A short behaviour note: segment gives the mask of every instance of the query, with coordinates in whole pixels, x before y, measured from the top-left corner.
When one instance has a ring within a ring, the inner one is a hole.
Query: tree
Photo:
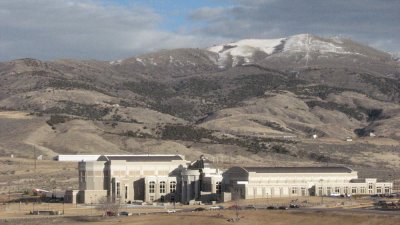
[[[232,199],[235,203],[234,202],[234,207],[236,216],[235,220],[238,221],[240,219],[239,214],[239,210],[241,209],[240,204],[241,197],[239,192],[238,191],[234,191],[230,193],[232,193]]]
[[[118,212],[120,208],[120,203],[118,202],[114,202],[110,199],[107,197],[101,197],[103,198],[99,199],[99,203],[96,207],[96,209],[102,212],[103,212],[104,215],[109,215],[108,212],[110,212],[114,215],[118,215]]]

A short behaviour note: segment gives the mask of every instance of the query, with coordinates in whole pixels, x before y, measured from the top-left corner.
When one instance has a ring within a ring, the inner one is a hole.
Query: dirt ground
[[[227,208],[237,203],[243,207],[250,205],[255,205],[259,208],[269,206],[288,206],[291,202],[308,208],[356,208],[372,206],[373,201],[367,197],[358,199],[325,197],[323,198],[310,196],[310,197],[294,197],[277,198],[241,200],[237,202],[229,202],[218,204]],[[64,211],[65,216],[90,216],[101,215],[103,212],[96,209],[99,205],[94,204],[92,205],[60,203],[30,202],[25,202],[21,201],[21,203],[17,202],[14,203],[0,204],[0,218],[25,217],[29,214],[30,211],[39,210],[51,210]],[[118,211],[127,211],[136,214],[141,213],[166,212],[167,209],[172,209],[174,205],[170,204],[170,205],[154,207],[152,206],[143,206],[121,205]],[[203,205],[197,206],[176,204],[176,211],[197,208],[195,207],[200,207],[208,208],[212,205]]]
[[[25,204],[13,203],[6,205],[0,205],[0,225],[44,225],[57,224],[61,225],[66,224],[120,225],[136,224],[134,225],[167,224],[197,225],[230,224],[263,225],[280,225],[287,224],[294,225],[298,224],[305,225],[351,225],[355,224],[366,225],[383,224],[394,225],[398,225],[400,220],[400,211],[385,214],[379,211],[360,209],[362,207],[372,206],[372,201],[369,197],[356,199],[341,198],[300,197],[295,199],[291,198],[280,198],[249,200],[242,200],[237,203],[243,206],[254,204],[258,206],[265,205],[288,205],[291,201],[306,207],[298,209],[290,209],[285,211],[260,209],[256,210],[242,210],[238,211],[239,220],[233,222],[228,220],[237,218],[235,210],[229,210],[190,212],[193,208],[202,207],[208,209],[210,205],[195,206],[181,205],[176,206],[177,213],[169,214],[166,213],[167,209],[173,209],[172,205],[164,207],[137,207],[131,208],[123,204],[119,210],[131,212],[133,216],[126,217],[122,216],[118,217],[101,217],[103,211],[97,210],[95,205],[81,205],[54,203],[43,203],[39,204],[27,203]],[[29,215],[31,210],[56,210],[65,212],[64,216]],[[227,208],[233,204],[233,201],[222,204]]]
[[[75,217],[36,219],[10,220],[2,224],[9,225],[19,224],[23,225],[27,224],[32,225],[63,224],[79,224],[108,225],[129,225],[133,224],[138,225],[152,225],[156,224],[175,225],[214,225],[227,224],[250,225],[306,225],[352,225],[356,224],[369,225],[398,225],[400,220],[400,214],[394,215],[363,214],[357,214],[349,212],[342,212],[316,211],[308,212],[292,210],[285,211],[251,210],[243,210],[239,212],[239,220],[234,222],[228,221],[236,216],[235,211],[227,210],[222,211],[214,211],[194,212],[170,214],[132,216],[126,217],[105,218],[95,217]]]
[[[400,215],[396,217],[392,216],[376,216],[327,213],[307,213],[291,211],[281,212],[259,211],[244,211],[239,213],[240,220],[234,223],[235,224],[257,225],[270,224],[278,225],[281,224],[306,224],[311,225],[316,224],[333,225],[342,224],[340,225],[353,224],[399,224]],[[236,216],[234,211],[224,211],[222,212],[203,212],[171,215],[149,216],[124,218],[120,218],[116,221],[105,221],[97,224],[132,224],[132,223],[140,225],[155,224],[182,224],[195,225],[227,224],[231,224],[234,222],[229,222],[228,219],[237,217]]]

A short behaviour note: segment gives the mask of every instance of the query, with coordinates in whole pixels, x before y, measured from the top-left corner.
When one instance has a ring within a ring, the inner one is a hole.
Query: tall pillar
[[[216,181],[215,183],[214,179],[211,179],[211,193],[216,193]]]
[[[188,170],[183,170],[181,174],[182,176],[182,202],[188,202],[194,198],[191,196],[195,196],[195,198],[199,196],[198,180],[199,174],[200,174],[198,170],[194,170],[186,169]],[[196,187],[192,188],[192,181],[195,186]],[[196,178],[197,176],[197,180]]]
[[[191,182],[192,182],[189,176],[187,180],[186,190],[187,190],[186,196],[186,200],[188,203],[191,199],[192,193]]]
[[[199,188],[199,180],[197,176],[193,176],[194,178],[195,189],[194,198],[197,199],[200,197]]]

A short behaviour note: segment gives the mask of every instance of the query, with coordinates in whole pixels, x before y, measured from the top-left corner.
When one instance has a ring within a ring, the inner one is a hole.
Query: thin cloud
[[[164,49],[187,47],[203,47],[244,38],[276,38],[301,33],[309,33],[325,36],[339,35],[357,40],[385,50],[400,52],[400,45],[398,39],[400,35],[400,26],[398,26],[400,7],[397,0],[339,0],[335,1],[321,0],[231,0],[231,4],[227,6],[206,7],[195,10],[187,15],[187,21],[175,32],[165,30],[162,25],[167,20],[154,9],[142,5],[130,4],[123,6],[114,4],[110,1],[96,0],[2,0],[0,4],[0,61],[29,57],[41,59],[49,59],[66,58],[111,60],[130,57],[142,53]]]
[[[136,54],[167,48],[188,47],[195,47],[206,43],[208,39],[185,34],[178,34],[161,30],[158,26],[163,18],[150,8],[134,6],[124,7],[111,4],[103,4],[99,1],[81,0],[40,0],[36,1],[26,0],[10,0],[8,1],[0,1],[0,61],[29,57],[43,59],[70,58],[107,60],[130,57]]]
[[[210,15],[215,15],[215,9],[211,8],[203,8],[195,10],[188,18],[198,22],[205,22],[201,28],[197,28],[195,32],[204,35],[218,35],[222,37],[233,39],[250,38],[272,38],[286,36],[301,33],[310,33],[325,36],[333,36],[339,35],[352,38],[363,43],[369,43],[376,47],[391,51],[399,51],[400,49],[398,41],[396,37],[400,37],[400,27],[397,25],[400,20],[400,5],[398,1],[394,0],[339,0],[335,1],[313,0],[258,0],[254,1],[236,0],[232,0],[234,7],[217,8],[221,16],[214,16],[210,20]]]

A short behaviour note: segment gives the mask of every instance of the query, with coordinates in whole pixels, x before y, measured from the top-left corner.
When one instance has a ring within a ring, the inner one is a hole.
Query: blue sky
[[[0,0],[0,61],[4,61],[27,57],[48,60],[63,58],[112,60],[130,57],[157,50],[188,47],[201,48],[245,38],[278,38],[303,33],[308,33],[324,37],[337,36],[346,37],[382,50],[392,52],[400,52],[400,4],[399,0],[234,0],[39,0]]]
[[[164,0],[108,0],[107,3],[119,4],[126,7],[130,7],[141,6],[148,7],[152,9],[157,13],[163,17],[163,19],[160,24],[159,23],[160,28],[168,30],[174,32],[179,32],[181,28],[193,26],[194,21],[188,20],[189,14],[199,8],[208,7],[214,8],[217,7],[228,7],[233,5],[233,2],[229,0]]]

